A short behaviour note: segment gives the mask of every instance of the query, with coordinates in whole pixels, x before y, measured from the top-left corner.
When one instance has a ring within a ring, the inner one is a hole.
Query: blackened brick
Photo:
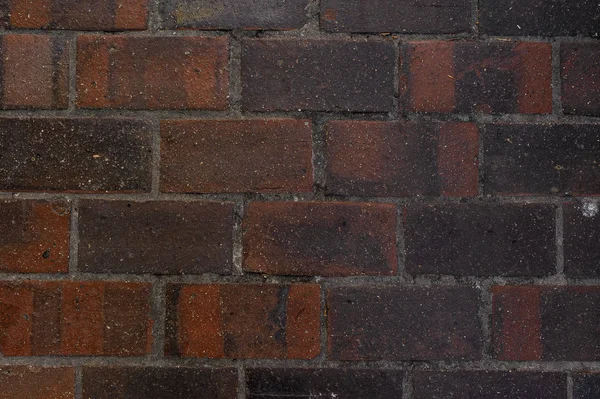
[[[573,375],[573,399],[595,399],[600,397],[600,373],[591,373],[589,374],[577,374]]]
[[[329,290],[327,301],[328,311],[328,352],[330,358],[341,360],[422,360],[477,359],[481,358],[482,334],[478,315],[479,303],[479,291],[465,287],[404,288],[367,286],[335,288]]]
[[[243,266],[246,271],[271,274],[335,276],[340,275],[387,275],[394,274],[396,269],[396,207],[390,204],[291,202],[256,202],[249,205],[243,226],[244,259]]]
[[[0,399],[71,399],[75,398],[75,369],[67,367],[47,367],[19,366],[0,366],[0,385],[2,388],[0,395]]]
[[[328,369],[254,368],[246,370],[246,390],[248,399],[289,398],[301,398],[318,397],[344,399],[402,399],[402,388],[403,372],[398,370],[344,369]]]
[[[405,212],[406,270],[412,274],[440,274],[494,276],[542,276],[555,272],[555,207],[541,204],[496,204],[487,204],[408,205]]]
[[[87,272],[115,273],[194,274],[208,273],[230,274],[232,263],[233,203],[185,202],[159,201],[142,203],[122,201],[98,201],[88,200],[81,202],[79,210],[79,270]]]
[[[235,369],[229,368],[223,368],[151,367],[84,367],[82,375],[83,381],[83,398],[104,399],[169,399],[173,398],[186,399],[198,398],[229,399],[237,397],[237,373]]]
[[[535,286],[500,286],[492,288],[493,300],[492,330],[494,354],[500,360],[576,360],[588,361],[600,359],[600,336],[597,329],[600,324],[600,287],[594,286],[545,287]]]
[[[161,125],[161,191],[172,192],[226,193],[231,192],[312,192],[313,175],[312,170],[312,132],[310,120],[276,119],[266,120],[200,120],[164,121]]]
[[[516,125],[486,125],[483,136],[484,154],[484,193],[489,194],[538,194],[542,195],[555,194],[591,195],[600,193],[600,164],[597,160],[600,149],[600,125],[582,124],[572,124]]]
[[[444,0],[432,2],[427,0],[374,2],[367,0],[324,0],[321,4],[321,24],[326,30],[336,32],[390,32],[413,33],[454,33],[469,32],[471,28],[471,3],[467,0]]]
[[[263,30],[285,30],[301,28],[307,21],[307,10],[308,0],[288,0],[283,2],[279,0],[262,0],[249,2],[245,1],[229,0],[166,0],[160,2],[160,9],[163,27],[171,29],[234,29]]]
[[[561,100],[564,112],[568,114],[576,114],[600,116],[600,61],[600,43],[569,43],[565,42],[561,44],[560,58],[561,60]],[[600,16],[600,7],[598,13]],[[600,17],[598,23],[600,26]]]
[[[393,103],[393,82],[395,53],[393,43],[380,40],[347,40],[343,39],[317,40],[266,38],[268,39],[247,39],[242,42],[242,105],[245,110],[262,111],[284,110],[289,111],[307,110],[320,111],[346,111],[385,112],[390,111]]]
[[[107,191],[114,192],[141,192],[150,190],[151,141],[148,122],[120,119],[77,118],[73,119],[53,118],[2,118],[0,125],[0,190],[9,191],[36,191],[55,190],[79,192]]]
[[[490,399],[563,399],[567,397],[567,381],[566,374],[556,373],[525,372],[513,371],[509,372],[499,371],[457,371],[437,372],[417,371],[413,374],[414,394],[414,399],[450,399],[467,398]]]
[[[432,196],[476,196],[478,191],[478,131],[476,125],[469,123],[454,123],[350,121],[331,121],[326,126],[326,143],[328,158],[326,169],[326,184],[328,192],[340,195],[379,196],[413,196],[417,195]]]
[[[568,203],[563,206],[564,219],[563,226],[564,264],[565,273],[568,277],[577,278],[600,278],[600,219],[599,206],[598,202],[584,202],[580,204]]]

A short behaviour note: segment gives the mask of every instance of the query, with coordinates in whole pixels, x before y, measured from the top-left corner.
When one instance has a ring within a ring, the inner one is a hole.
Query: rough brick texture
[[[600,373],[591,373],[589,374],[578,374],[573,376],[573,399],[592,399],[600,396]]]
[[[600,43],[593,42],[589,43],[576,43],[562,42],[560,55],[561,63],[561,99],[563,107],[565,113],[587,115],[600,116],[600,64],[597,62],[600,57]]]
[[[0,366],[0,386],[2,386],[0,393],[0,399],[73,399],[75,396],[75,369],[68,367],[45,368],[41,367],[15,366]]]
[[[564,261],[565,274],[569,277],[578,278],[600,278],[600,222],[599,203],[593,201],[587,202],[580,203],[567,203],[563,205],[564,221],[563,231]]]

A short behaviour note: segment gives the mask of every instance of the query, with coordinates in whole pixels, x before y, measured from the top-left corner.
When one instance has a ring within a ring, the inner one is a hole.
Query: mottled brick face
[[[600,64],[598,61],[600,58],[600,43],[595,42],[587,43],[575,43],[563,42],[561,45],[560,57],[561,61],[561,99],[564,112],[568,114],[576,114],[583,115],[600,116]]]
[[[572,203],[564,204],[563,209],[563,231],[564,265],[565,273],[568,277],[577,278],[600,278],[600,214],[599,210],[600,204],[595,201],[587,201],[582,203]]]
[[[573,399],[592,399],[600,397],[600,373],[593,373],[585,374],[577,374],[573,376]]]
[[[75,372],[74,368],[66,367],[49,367],[11,366],[0,366],[0,386],[2,386],[0,393],[0,399],[73,399],[75,396]]]

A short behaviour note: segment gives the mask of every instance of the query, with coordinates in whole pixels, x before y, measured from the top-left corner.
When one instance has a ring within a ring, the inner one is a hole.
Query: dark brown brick
[[[563,399],[567,397],[567,381],[566,374],[556,373],[509,371],[454,371],[438,372],[416,371],[413,376],[414,392],[413,399],[452,399],[457,398],[500,399]]]
[[[562,360],[575,360],[588,361],[600,359],[600,336],[597,329],[600,324],[600,308],[597,306],[600,300],[600,287],[594,286],[545,287],[537,286],[499,286],[492,288],[493,300],[492,329],[494,354],[499,360],[547,360],[551,361]]]
[[[408,288],[367,286],[335,288],[329,290],[327,301],[328,313],[328,347],[329,358],[340,360],[430,360],[481,359],[482,335],[478,314],[479,304],[479,292],[473,288],[460,287]]]
[[[313,398],[362,399],[402,399],[402,390],[403,372],[399,370],[351,369],[320,369],[276,368],[251,368],[246,371],[246,390],[248,399],[291,398]]]
[[[170,284],[167,289],[167,333],[165,353],[170,356],[213,358],[293,358],[308,359],[313,358],[320,353],[320,289],[318,285],[302,284],[283,285],[257,284],[230,284],[192,285]]]
[[[483,167],[485,176],[484,189],[485,194],[519,195],[536,194],[542,195],[555,194],[591,195],[600,194],[600,165],[597,160],[597,156],[600,152],[600,125],[582,124],[563,124],[515,125],[485,125],[483,137],[484,155]]]
[[[75,399],[75,369],[66,367],[56,367],[18,366],[0,366],[0,385],[2,389],[0,392],[0,399]]]
[[[232,265],[233,203],[188,202],[148,202],[142,203],[122,201],[98,201],[88,200],[81,202],[79,213],[79,270],[86,272],[108,273],[198,274],[205,273],[230,274]]]
[[[184,399],[200,398],[223,399],[237,398],[237,371],[232,368],[216,368],[158,367],[125,367],[83,367],[83,398],[88,399],[169,399],[173,398]]]
[[[349,40],[341,39],[319,40],[267,38],[268,39],[247,39],[242,42],[242,85],[243,89],[242,106],[245,110],[258,111],[284,110],[289,111],[307,110],[318,111],[346,111],[385,112],[390,111],[393,103],[393,82],[395,53],[393,43],[380,40]]]
[[[442,0],[433,2],[424,0],[373,2],[368,0],[323,0],[321,4],[321,26],[331,32],[390,32],[431,34],[440,33],[454,33],[471,32],[471,3],[467,0]]]
[[[150,176],[151,144],[149,124],[141,121],[121,119],[77,118],[73,119],[55,118],[1,118],[0,127],[0,191],[45,191],[55,190],[75,192],[142,192],[150,190],[151,180]]]
[[[228,39],[224,37],[142,37],[86,35],[79,37],[77,58],[78,106],[84,108],[172,109],[198,109],[221,110],[227,108],[228,84]]]
[[[573,375],[573,399],[595,399],[600,397],[600,373],[590,373],[588,374],[577,374]]]
[[[600,61],[600,43],[596,42],[586,43],[571,43],[565,42],[561,44],[560,56],[561,62],[561,100],[564,112],[568,114],[578,114],[585,115],[600,116]],[[598,25],[600,25],[600,10],[599,12]]]
[[[95,30],[111,31],[133,29],[143,29],[147,27],[148,4],[147,0],[6,0],[9,11],[3,22],[11,28],[44,29]]]
[[[476,125],[469,123],[454,123],[350,121],[331,121],[326,126],[326,142],[328,158],[326,169],[326,183],[328,192],[339,195],[380,196],[476,196],[478,191],[478,131]]]
[[[389,204],[347,203],[325,202],[256,202],[249,205],[243,225],[244,262],[243,266],[246,271],[270,274],[335,276],[352,275],[390,275],[396,272],[396,206]]]
[[[63,37],[43,35],[16,35],[11,34],[0,37],[0,109],[38,109],[67,108],[68,104],[69,46],[69,41]]]
[[[411,274],[439,274],[493,276],[544,276],[555,272],[555,206],[540,204],[493,204],[411,205],[405,208],[405,224],[406,270]]]
[[[142,356],[149,352],[152,338],[150,332],[149,305],[150,285],[146,283],[50,281],[0,282],[0,348],[4,356],[73,355],[134,356]]]
[[[600,278],[600,219],[599,206],[598,202],[587,201],[582,203],[564,203],[563,210],[564,215],[563,228],[564,262],[565,273],[568,277],[577,278]]]
[[[70,204],[59,202],[31,201],[9,201],[0,203],[0,272],[37,273],[68,272],[69,263]]]
[[[234,29],[263,30],[285,30],[301,28],[307,21],[307,10],[308,0],[262,0],[249,2],[233,0],[165,0],[160,2],[160,11],[162,19],[162,26],[171,29]]]
[[[201,120],[163,121],[161,125],[161,191],[172,192],[215,193],[242,192],[310,192],[313,184],[311,123],[307,120],[276,119],[264,120]]]
[[[404,44],[402,52],[402,77],[405,106],[409,111],[443,113],[487,113],[498,114],[507,113],[546,114],[552,112],[552,92],[551,43],[492,41],[486,42],[456,41],[418,41]]]

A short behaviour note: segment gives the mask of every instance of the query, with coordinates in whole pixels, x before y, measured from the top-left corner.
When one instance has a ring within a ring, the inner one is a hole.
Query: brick
[[[8,11],[2,22],[10,28],[39,29],[93,30],[112,31],[135,29],[141,30],[147,28],[148,4],[147,0],[7,0]]]
[[[393,275],[396,270],[396,207],[392,204],[292,202],[254,202],[249,205],[243,224],[243,240],[244,252],[243,267],[245,271],[270,274],[335,276],[356,275]]]
[[[497,399],[512,398],[510,399],[553,398],[559,399],[567,397],[567,381],[566,374],[542,372],[502,371],[451,371],[439,372],[417,371],[413,374],[414,394],[414,399],[443,399],[464,398]]]
[[[0,109],[63,109],[68,107],[69,41],[63,37],[27,34],[23,35],[8,34],[0,37]]]
[[[167,320],[165,354],[171,356],[213,358],[270,358],[311,359],[320,353],[320,289],[318,285],[304,284],[279,285],[263,284],[228,284],[194,285],[170,284],[167,288]]]
[[[248,399],[275,398],[310,398],[323,397],[343,399],[377,399],[402,398],[402,384],[404,372],[397,370],[353,369],[339,369],[261,368],[252,368],[246,370],[246,390]]]
[[[3,322],[0,326],[0,348],[4,356],[78,355],[129,356],[142,356],[149,352],[151,341],[149,311],[150,284],[144,283],[50,281],[0,282],[0,318]]]
[[[77,68],[78,106],[82,108],[171,109],[195,109],[222,110],[227,107],[228,85],[228,39],[224,37],[144,37],[85,35],[78,38]]]
[[[484,155],[483,168],[485,178],[483,185],[485,194],[518,195],[542,195],[555,194],[578,195],[591,195],[600,194],[600,165],[597,161],[597,155],[600,151],[600,125],[584,124],[559,124],[517,125],[503,124],[485,126],[483,136]]]
[[[242,42],[242,108],[251,111],[272,111],[276,110],[291,111],[305,110],[312,111],[342,111],[387,112],[391,110],[394,96],[393,89],[394,61],[396,57],[393,44],[382,40],[351,40],[341,39],[319,40],[267,38],[268,39],[247,39]]]
[[[479,7],[479,25],[481,33],[492,35],[541,36],[559,36],[580,35],[596,37],[600,35],[600,18],[597,1],[593,0],[566,0],[558,2],[551,2],[544,0],[481,0]]]
[[[311,192],[313,183],[312,160],[312,132],[310,120],[278,119],[267,119],[265,120],[206,120],[162,121],[161,126],[161,191],[168,192],[215,193],[244,192],[259,192],[263,193],[284,192]]]
[[[119,366],[117,367],[84,367],[82,372],[83,388],[83,398],[106,399],[144,399],[148,398],[161,399],[179,398],[183,399],[200,398],[228,399],[237,397],[237,373],[235,368],[201,368],[175,367],[137,367]]]
[[[328,317],[328,353],[330,359],[343,360],[427,360],[480,359],[482,347],[482,333],[478,315],[479,303],[479,291],[471,288],[459,287],[412,288],[365,286],[334,288],[329,290],[327,299]]]
[[[354,121],[331,121],[326,126],[326,143],[328,160],[326,167],[326,184],[328,192],[339,195],[378,196],[476,196],[478,191],[478,131],[476,125],[469,123],[454,123]]]
[[[561,62],[561,100],[564,112],[567,114],[578,114],[585,115],[600,116],[600,63],[597,62],[600,57],[600,43],[571,43],[565,42],[561,44],[560,56]]]
[[[307,22],[306,9],[309,0],[288,0],[284,2],[277,0],[262,0],[250,2],[242,2],[234,0],[167,0],[160,3],[160,12],[162,19],[162,26],[169,29],[236,29],[259,30],[287,30],[300,28]]]
[[[0,191],[51,191],[55,190],[74,192],[150,192],[151,139],[148,122],[122,119],[74,118],[0,118],[0,171]]]
[[[600,359],[600,337],[597,332],[600,324],[600,309],[597,305],[600,300],[600,287],[592,286],[562,286],[558,287],[544,286],[498,286],[492,288],[493,300],[492,331],[494,355],[497,359],[518,361],[531,360],[576,360],[587,361]]]
[[[600,270],[599,266],[600,252],[600,216],[597,202],[585,202],[581,204],[567,203],[563,204],[563,235],[564,257],[564,271],[567,276],[573,278],[600,278]]]
[[[73,368],[65,367],[11,366],[0,366],[0,385],[2,389],[0,392],[0,399],[75,399],[75,372]]]
[[[461,41],[415,41],[402,45],[401,68],[404,106],[407,110],[417,112],[449,113],[453,112],[468,113],[502,114],[506,113],[547,114],[552,112],[552,49],[550,43],[494,41],[483,42]]]
[[[592,399],[600,397],[600,373],[591,373],[589,374],[577,374],[573,375],[573,399]]]
[[[391,1],[374,3],[367,0],[324,0],[321,4],[321,26],[329,32],[355,32],[359,33],[380,32],[419,33],[423,34],[450,33],[467,33],[471,31],[471,3],[467,0],[444,0],[433,2],[421,0],[403,1]]]
[[[230,274],[232,266],[233,204],[229,203],[155,201],[142,203],[123,201],[103,201],[85,200],[80,203],[79,212],[79,270],[84,272],[107,273],[198,274],[205,273]]]
[[[406,255],[405,266],[409,274],[438,274],[492,276],[543,276],[555,273],[556,260],[555,249],[555,207],[550,205],[536,204],[495,204],[486,204],[408,205],[404,214]]]
[[[5,272],[32,273],[64,273],[68,271],[69,260],[70,207],[67,203],[59,202],[33,201],[2,201],[0,205],[0,271]]]

